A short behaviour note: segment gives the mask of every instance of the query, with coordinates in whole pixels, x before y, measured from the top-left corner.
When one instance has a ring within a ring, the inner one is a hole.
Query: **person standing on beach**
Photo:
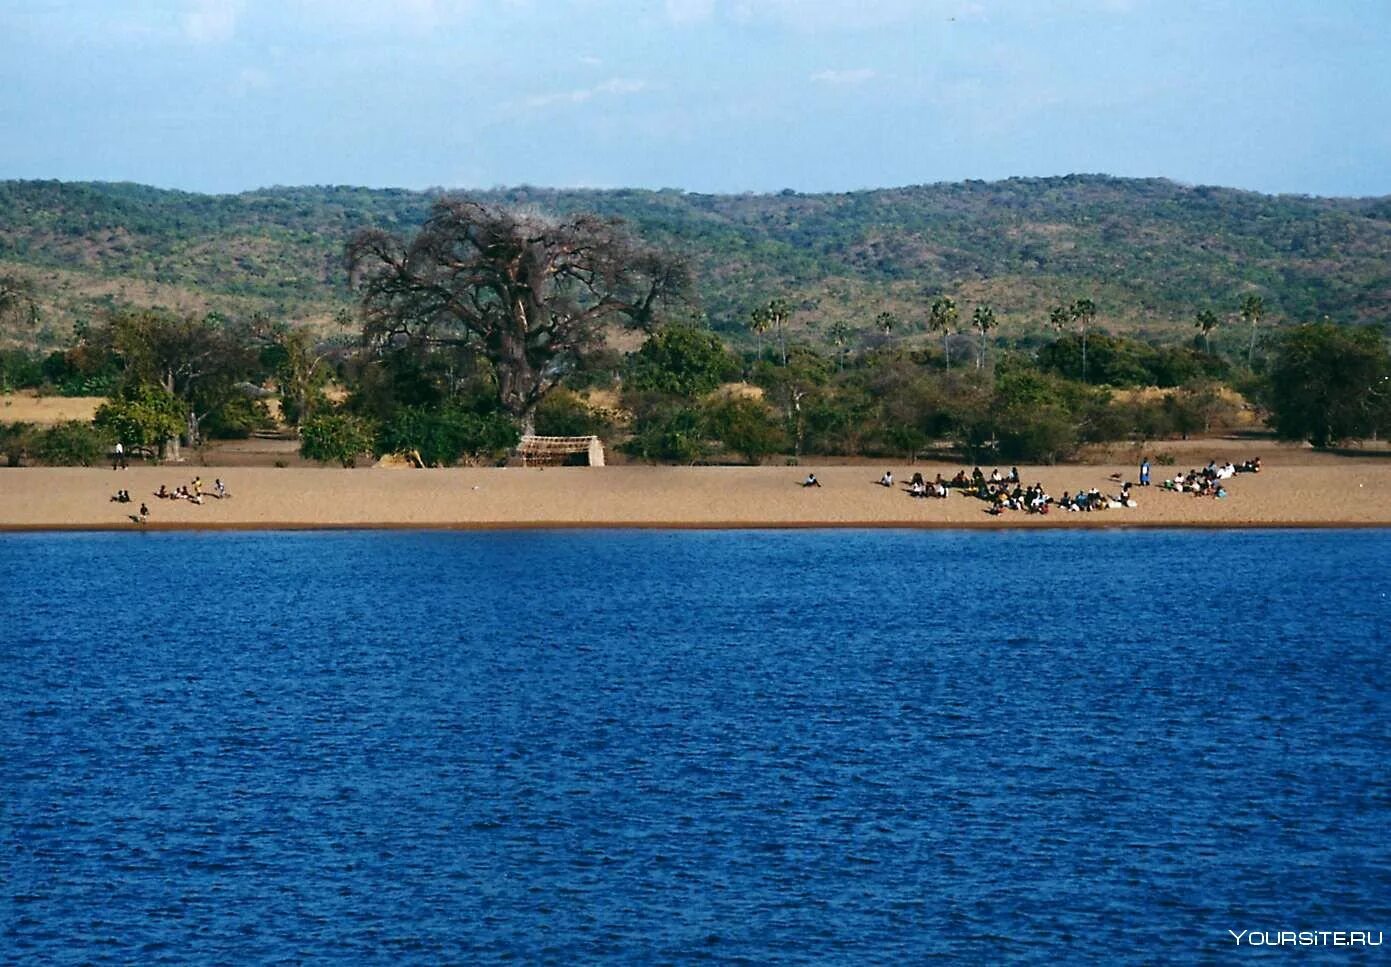
[[[1150,463],[1147,456],[1142,456],[1139,471],[1139,480],[1140,486],[1150,486]]]
[[[124,450],[122,442],[116,441],[113,457],[113,470],[128,468]]]

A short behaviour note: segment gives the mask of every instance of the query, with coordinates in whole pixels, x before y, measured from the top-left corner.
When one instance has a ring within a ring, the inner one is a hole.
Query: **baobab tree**
[[[614,322],[650,330],[664,305],[687,296],[691,277],[683,261],[636,241],[619,221],[584,212],[557,218],[487,206],[463,197],[445,197],[436,202],[422,230],[409,241],[378,229],[361,230],[349,241],[346,251],[351,280],[360,295],[365,318],[364,337],[371,343],[426,351],[443,346],[468,347],[490,362],[496,375],[500,406],[530,432],[536,407],[574,365],[603,346],[605,326]]]

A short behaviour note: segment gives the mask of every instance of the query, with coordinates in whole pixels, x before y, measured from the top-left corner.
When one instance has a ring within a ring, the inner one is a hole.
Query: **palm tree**
[[[1251,368],[1257,336],[1257,326],[1265,314],[1263,300],[1259,295],[1249,294],[1242,299],[1239,310],[1241,318],[1250,324],[1251,330],[1251,337],[1248,352],[1247,367]]]
[[[1210,309],[1203,309],[1197,313],[1195,325],[1200,329],[1204,338],[1207,354],[1211,356],[1210,333],[1220,325],[1220,321],[1216,314]]]
[[[788,303],[780,298],[775,298],[769,302],[765,310],[769,321],[778,334],[783,366],[787,366],[788,360],[786,341],[786,326],[791,314],[791,309]]]
[[[757,360],[762,361],[762,338],[769,328],[771,323],[766,307],[760,306],[752,310],[750,314],[749,325],[750,330],[755,333],[757,340]]]
[[[980,332],[980,347],[977,365],[977,369],[984,369],[986,353],[986,341],[989,330],[995,328],[997,324],[993,310],[988,304],[977,305],[972,314],[972,326]]]
[[[1087,338],[1089,327],[1095,320],[1097,308],[1094,302],[1086,297],[1074,301],[1069,310],[1069,314],[1072,319],[1078,322],[1081,334],[1082,356],[1082,380],[1084,384],[1088,382],[1087,349]]]
[[[887,311],[883,311],[878,314],[875,319],[876,328],[880,329],[886,336],[890,335],[892,331],[897,325],[897,320],[893,313]]]
[[[941,332],[943,337],[946,369],[950,369],[950,336],[955,332],[959,315],[959,311],[955,302],[951,297],[943,296],[934,300],[931,306],[929,314],[929,329],[934,332]]]
[[[827,331],[827,339],[837,348],[838,369],[843,370],[845,347],[848,343],[853,331],[849,325],[843,321],[837,321],[830,326]]]

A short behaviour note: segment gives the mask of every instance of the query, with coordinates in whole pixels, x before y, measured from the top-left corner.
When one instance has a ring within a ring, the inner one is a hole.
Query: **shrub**
[[[566,390],[556,390],[547,396],[536,410],[535,419],[536,434],[547,436],[570,436],[605,435],[612,431],[612,423],[606,413],[591,406],[579,396]]]
[[[629,452],[646,460],[665,460],[690,464],[704,458],[708,452],[707,430],[705,417],[701,407],[679,400],[660,397],[647,397],[633,406],[634,413],[633,436],[624,448]]]
[[[107,448],[107,438],[90,423],[78,421],[69,421],[34,432],[29,451],[42,463],[55,466],[88,466],[103,461]]]
[[[709,432],[729,449],[744,455],[751,464],[759,464],[763,458],[786,448],[789,442],[787,435],[774,411],[761,401],[744,397],[732,397],[707,404],[705,418]]]
[[[516,446],[520,436],[516,423],[502,413],[477,414],[454,407],[436,409],[423,407],[408,407],[397,411],[382,427],[375,442],[375,452],[379,454],[417,452],[424,463],[433,466],[451,466],[464,458],[479,459],[497,459]]]
[[[0,424],[0,451],[4,456],[9,467],[19,467],[31,446],[34,429],[32,425],[24,422],[16,422],[8,424]]]
[[[301,441],[300,452],[305,458],[321,462],[338,462],[346,468],[355,466],[357,458],[363,454],[372,452],[376,428],[365,418],[342,412],[326,412],[313,416],[300,427]]]

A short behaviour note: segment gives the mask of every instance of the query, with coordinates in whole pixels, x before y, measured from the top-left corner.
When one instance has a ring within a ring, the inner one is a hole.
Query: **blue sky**
[[[678,188],[703,192],[848,190],[942,181],[1097,172],[1282,192],[1334,195],[1391,195],[1391,0],[603,0],[0,0],[0,177],[125,180],[213,193],[299,183],[466,188],[505,185]]]

